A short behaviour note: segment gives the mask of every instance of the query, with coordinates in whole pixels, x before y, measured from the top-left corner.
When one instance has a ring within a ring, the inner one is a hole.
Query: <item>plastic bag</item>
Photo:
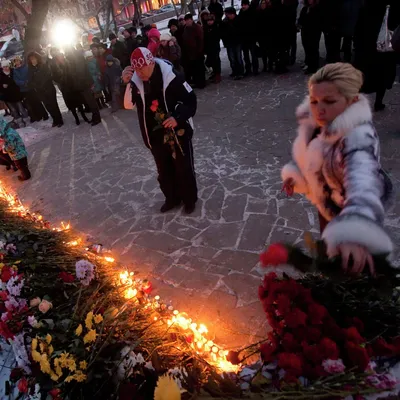
[[[388,29],[388,22],[390,6],[389,5],[386,7],[386,11],[378,37],[377,42],[377,51],[380,52],[392,52],[393,50],[392,44],[391,41],[393,33],[393,32]]]

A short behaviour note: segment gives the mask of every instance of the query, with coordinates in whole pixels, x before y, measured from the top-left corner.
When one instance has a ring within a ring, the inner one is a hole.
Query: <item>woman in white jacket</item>
[[[372,255],[383,255],[391,253],[393,246],[389,237],[383,228],[384,215],[392,197],[392,184],[380,165],[380,150],[379,139],[372,123],[372,112],[367,98],[359,93],[363,83],[362,73],[349,64],[336,63],[326,65],[311,77],[309,83],[309,95],[297,109],[297,115],[299,123],[298,135],[294,142],[292,151],[293,161],[283,167],[282,176],[286,193],[291,196],[295,192],[304,194],[317,208],[319,213],[322,237],[326,243],[329,256],[342,255],[344,270],[356,275],[362,272],[367,264],[372,274],[375,273]]]

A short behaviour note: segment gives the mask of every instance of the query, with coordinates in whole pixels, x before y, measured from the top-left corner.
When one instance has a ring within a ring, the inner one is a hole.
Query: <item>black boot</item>
[[[164,213],[173,209],[181,205],[181,201],[172,201],[166,200],[165,202],[160,209],[160,212],[163,213]]]
[[[29,168],[28,169],[28,164],[27,157],[25,157],[19,160],[15,160],[14,163],[15,165],[21,173],[18,177],[19,181],[23,181],[27,180],[31,178],[31,174]]]

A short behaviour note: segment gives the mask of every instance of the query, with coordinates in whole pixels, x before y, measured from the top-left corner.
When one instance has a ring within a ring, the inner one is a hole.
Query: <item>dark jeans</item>
[[[7,102],[7,104],[10,110],[10,112],[13,118],[16,119],[22,118],[23,119],[28,117],[28,113],[24,106],[23,106],[22,102],[17,102],[13,103]]]
[[[189,81],[194,83],[193,84],[198,88],[204,88],[206,84],[205,75],[204,57],[194,60],[189,60],[187,61],[185,74],[188,78],[189,76]]]
[[[32,90],[27,92],[26,97],[27,106],[30,111],[30,116],[34,121],[38,121],[42,119],[48,119],[48,114],[39,97],[35,91]]]
[[[243,56],[244,57],[245,69],[247,73],[251,72],[256,73],[258,72],[259,66],[257,50],[257,46],[255,41],[253,42],[254,41],[250,42],[244,42],[242,46]],[[251,55],[251,59],[250,61],[250,57]]]
[[[233,76],[242,76],[244,73],[244,65],[242,56],[241,47],[240,45],[233,45],[227,47],[227,53],[230,64],[232,71]]]
[[[195,204],[197,200],[197,187],[194,166],[193,150],[192,141],[182,138],[180,141],[184,155],[183,156],[178,147],[176,150],[176,159],[173,158],[169,145],[161,145],[153,146],[152,151],[156,164],[158,173],[158,179],[161,190],[166,198],[166,202],[175,203],[183,201],[185,205]]]
[[[343,60],[348,63],[351,63],[352,59],[352,50],[353,38],[350,36],[344,36],[342,42],[342,51],[344,54]]]
[[[315,71],[319,68],[319,56],[320,58],[319,49],[320,39],[323,32],[316,30],[310,30],[308,31],[304,29],[301,32],[302,43],[305,53],[305,63],[310,70]]]
[[[99,109],[98,104],[95,99],[91,89],[85,89],[85,90],[81,92],[82,97],[92,113],[92,121],[96,122],[101,121],[101,118]]]
[[[53,92],[42,94],[38,93],[39,97],[43,102],[47,110],[51,116],[54,124],[61,124],[63,123],[63,119],[57,102],[56,94],[56,90],[52,91]]]
[[[324,34],[326,50],[327,55],[326,56],[326,62],[329,63],[333,63],[340,62],[340,53],[341,41],[341,37],[339,33],[335,31],[325,31]]]
[[[207,67],[212,68],[214,76],[215,75],[220,75],[221,73],[221,61],[219,52],[217,53],[208,54],[207,57],[206,63]]]

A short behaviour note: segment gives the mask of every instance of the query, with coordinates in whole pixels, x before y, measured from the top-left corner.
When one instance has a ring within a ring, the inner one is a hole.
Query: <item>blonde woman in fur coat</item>
[[[342,255],[343,269],[350,274],[359,275],[368,264],[371,274],[375,274],[372,255],[388,254],[392,252],[393,246],[390,238],[383,228],[384,215],[392,197],[392,187],[389,179],[380,167],[380,150],[379,139],[372,122],[372,112],[367,98],[359,93],[363,83],[362,73],[349,64],[337,63],[326,65],[311,77],[309,84],[309,95],[297,109],[297,116],[299,123],[298,134],[292,149],[293,161],[283,167],[282,171],[283,187],[287,194],[302,193],[317,207],[320,219],[322,238],[326,243],[329,256]]]

